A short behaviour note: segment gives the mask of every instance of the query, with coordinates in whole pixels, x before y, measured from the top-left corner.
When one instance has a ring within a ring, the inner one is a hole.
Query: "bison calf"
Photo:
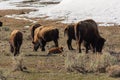
[[[53,54],[62,53],[63,51],[63,47],[56,47],[49,49],[48,54],[49,55]]]
[[[13,30],[11,34],[10,35],[9,43],[10,45],[10,50],[13,54],[14,52],[14,56],[18,55],[20,52],[19,53],[20,49],[23,39],[23,34],[18,30]]]

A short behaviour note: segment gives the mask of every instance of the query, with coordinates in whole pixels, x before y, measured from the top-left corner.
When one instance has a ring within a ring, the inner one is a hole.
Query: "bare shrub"
[[[13,71],[25,71],[23,70],[27,69],[23,64],[23,59],[24,59],[20,54],[19,56],[13,57]]]
[[[81,53],[83,54],[73,53],[68,53],[65,61],[65,68],[69,71],[76,71],[82,73],[98,72],[102,73],[105,72],[106,72],[106,68],[109,66],[111,66],[117,64],[117,58],[113,56],[112,56],[108,53],[100,54],[102,55],[98,54],[89,54]]]
[[[6,26],[5,26],[1,29],[5,31],[10,31],[10,28]]]
[[[85,56],[85,54],[69,53],[68,52],[65,62],[65,68],[69,71],[73,71],[71,72],[76,71],[77,71],[81,73],[85,73],[86,72],[85,68],[85,64],[87,60],[87,56]],[[80,60],[79,61],[79,59],[80,59]]]
[[[120,65],[113,65],[115,66],[111,66],[106,69],[106,70],[108,73],[110,77],[120,77]]]
[[[4,77],[1,71],[0,73],[0,80],[7,80],[5,76]]]

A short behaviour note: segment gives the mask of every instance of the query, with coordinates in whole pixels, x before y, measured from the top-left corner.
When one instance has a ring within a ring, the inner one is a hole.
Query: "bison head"
[[[96,46],[96,51],[98,52],[102,52],[103,47],[106,40],[105,39],[100,37],[101,38],[98,38]]]
[[[32,41],[33,45],[34,43],[34,47],[33,51],[37,51],[40,45],[40,44]]]

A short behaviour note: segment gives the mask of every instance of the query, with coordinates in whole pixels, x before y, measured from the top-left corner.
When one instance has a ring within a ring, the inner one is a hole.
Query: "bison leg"
[[[41,49],[42,47],[41,51],[45,51],[45,47],[46,43],[45,41],[42,41],[42,44]]]
[[[15,56],[16,56],[18,52],[17,49],[17,47],[15,47],[14,57]]]
[[[22,45],[18,45],[17,50],[17,56],[20,52],[20,46]]]
[[[68,39],[67,41],[67,45],[69,50],[74,50],[72,47],[71,42],[72,44],[72,39]]]
[[[81,53],[81,43],[78,43],[79,53]]]
[[[83,40],[82,41],[82,37],[78,42],[78,45],[79,53],[83,52],[81,50],[81,44]]]
[[[88,51],[90,48],[90,44],[86,42],[85,44],[86,52],[87,54],[88,52]]]
[[[58,47],[58,40],[54,40],[55,46],[56,47]]]
[[[10,45],[10,50],[13,54],[14,50],[14,49],[12,45]]]
[[[97,52],[96,51],[96,48],[94,43],[92,43],[93,53]]]

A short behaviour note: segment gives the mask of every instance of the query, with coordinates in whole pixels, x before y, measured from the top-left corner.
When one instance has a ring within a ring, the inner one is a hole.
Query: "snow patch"
[[[7,0],[9,1],[4,1],[0,2],[0,9],[12,9],[29,8],[33,8],[38,10],[39,11],[30,12],[29,14],[25,14],[20,16],[19,14],[19,16],[15,15],[17,16],[11,15],[14,17],[19,18],[23,18],[24,20],[24,17],[34,18],[37,17],[37,18],[42,17],[47,17],[45,16],[50,17],[46,19],[64,19],[63,23],[75,23],[82,20],[89,19],[90,19],[90,18],[95,20],[96,22],[101,23],[103,23],[99,25],[103,25],[103,24],[107,26],[110,25],[120,25],[120,0],[61,0],[63,1],[59,0],[40,0],[39,2],[41,1],[46,2],[57,1],[55,2],[60,1],[62,2],[60,4],[50,5],[45,5],[35,4],[31,4],[32,7],[18,7],[14,4],[12,3],[18,3],[23,1],[25,0]]]
[[[67,19],[63,22],[77,22],[77,21],[91,18],[95,20],[97,22],[99,22],[110,23],[110,22],[119,24],[120,22],[120,0],[63,0],[61,3],[56,6],[52,8],[46,13],[47,15],[52,17],[53,18],[65,17],[63,18]]]

